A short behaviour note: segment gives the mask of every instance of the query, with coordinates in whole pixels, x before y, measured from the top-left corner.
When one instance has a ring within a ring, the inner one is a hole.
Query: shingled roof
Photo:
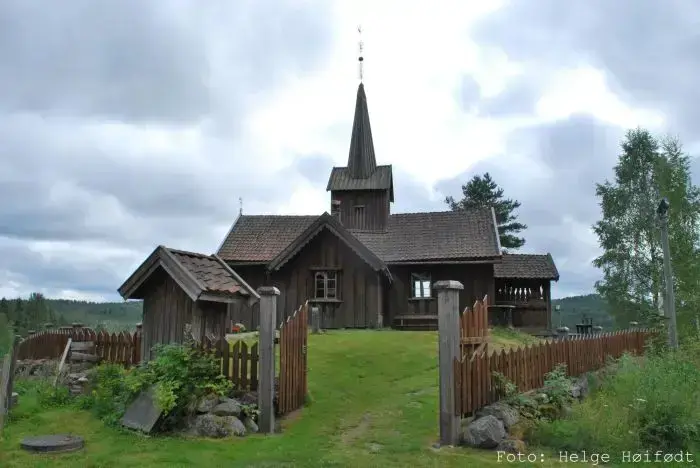
[[[184,251],[158,246],[153,252],[130,276],[118,290],[124,299],[143,299],[144,292],[142,287],[152,275],[160,268],[167,272],[193,300],[203,299],[212,301],[227,302],[237,297],[244,297],[255,300],[259,299],[258,294],[218,256]]]
[[[327,191],[377,190],[390,190],[390,202],[394,201],[392,165],[383,165],[377,166],[375,171],[367,178],[352,178],[350,171],[347,167],[334,167],[331,172],[327,186]]]
[[[349,231],[377,257],[385,263],[420,261],[461,260],[497,258],[500,254],[493,211],[489,208],[455,212],[451,211],[439,212],[395,214],[390,215],[386,233]],[[240,216],[222,245],[218,253],[225,261],[269,263],[317,220],[315,216]]]
[[[465,260],[495,258],[500,255],[500,250],[493,211],[489,208],[479,208],[466,211],[454,211],[392,214],[389,219],[386,233],[366,232],[353,232],[353,234],[380,258],[387,263],[451,260]]]
[[[240,215],[224,240],[218,251],[218,256],[227,261],[258,263],[266,263],[272,260],[284,249],[296,239],[319,217],[317,216],[260,215]]]
[[[494,265],[494,273],[496,278],[511,279],[548,279],[558,281],[559,274],[551,254],[540,255],[534,254],[509,254],[502,255],[502,262]]]

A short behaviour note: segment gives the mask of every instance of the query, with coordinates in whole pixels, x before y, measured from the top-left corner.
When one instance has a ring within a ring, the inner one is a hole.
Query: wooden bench
[[[394,328],[405,330],[428,331],[433,330],[437,330],[438,326],[438,319],[437,315],[401,315],[394,317]]]

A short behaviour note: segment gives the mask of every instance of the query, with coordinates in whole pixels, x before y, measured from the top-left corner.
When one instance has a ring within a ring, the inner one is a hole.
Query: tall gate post
[[[433,287],[437,292],[438,300],[439,365],[439,377],[440,445],[456,445],[459,441],[460,415],[456,414],[456,405],[454,361],[459,357],[460,343],[459,310],[459,291],[465,288],[459,281],[437,281]]]
[[[261,433],[273,433],[275,427],[274,404],[275,384],[275,353],[274,344],[276,325],[277,296],[281,293],[276,287],[264,286],[256,290],[260,296],[260,303],[259,310],[260,320],[259,343],[259,361],[260,369],[258,389],[258,407],[260,411],[258,426]]]

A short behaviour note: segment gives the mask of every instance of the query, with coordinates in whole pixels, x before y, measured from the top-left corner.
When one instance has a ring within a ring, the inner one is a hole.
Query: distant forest
[[[553,327],[566,326],[575,332],[575,325],[581,322],[583,318],[592,319],[594,325],[600,325],[607,331],[627,327],[629,324],[616,324],[610,313],[607,303],[598,294],[588,294],[590,295],[575,296],[559,299],[552,300],[552,323]],[[558,304],[561,309],[557,312],[555,309]]]

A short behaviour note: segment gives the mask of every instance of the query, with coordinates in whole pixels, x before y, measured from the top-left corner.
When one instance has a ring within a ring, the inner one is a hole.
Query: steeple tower
[[[355,179],[364,179],[370,177],[376,169],[376,162],[366,96],[363,83],[361,82],[358,87],[354,118],[351,137],[350,148],[347,166],[349,170],[351,177]]]
[[[388,165],[377,165],[363,80],[363,44],[360,40],[358,57],[360,81],[358,86],[347,167],[333,167],[326,190],[331,192],[331,213],[348,229],[362,231],[384,232],[387,228],[390,214],[390,206],[394,199],[392,167]],[[360,27],[357,32],[362,32]]]

